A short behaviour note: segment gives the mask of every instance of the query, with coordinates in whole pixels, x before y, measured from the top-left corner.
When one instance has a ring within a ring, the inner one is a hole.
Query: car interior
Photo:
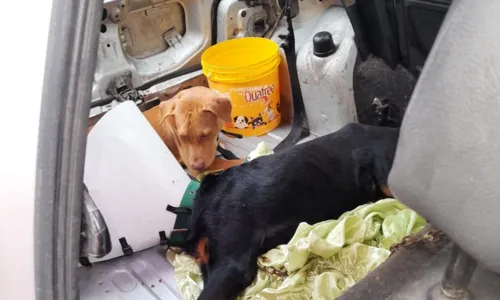
[[[263,136],[241,139],[220,135],[225,147],[239,157],[244,157],[264,141],[277,151],[339,129],[333,116],[322,116],[331,102],[325,94],[355,101],[354,117],[363,123],[362,115],[376,97],[389,98],[404,111],[400,140],[388,183],[396,198],[423,216],[430,224],[422,232],[404,241],[398,251],[338,299],[497,299],[500,294],[496,215],[500,170],[496,165],[500,132],[496,125],[498,85],[496,78],[500,27],[495,26],[497,2],[480,5],[471,0],[396,0],[392,1],[302,0],[267,1],[255,0],[177,0],[112,0],[98,1],[56,0],[52,17],[58,26],[52,25],[47,68],[52,74],[45,82],[40,125],[41,139],[37,164],[39,171],[36,192],[37,298],[45,299],[182,299],[175,282],[175,271],[164,255],[170,233],[147,227],[126,226],[149,204],[147,197],[124,203],[108,197],[106,204],[95,201],[89,191],[94,183],[85,179],[87,136],[92,127],[119,103],[133,102],[143,113],[189,86],[208,85],[199,65],[202,53],[217,42],[240,37],[265,36],[279,44],[283,63],[280,67],[280,92],[284,105],[282,125]],[[342,45],[336,56],[316,66],[312,57],[314,38],[320,31],[329,31],[336,46]],[[141,242],[109,234],[124,226]],[[162,222],[163,212],[145,217],[154,224]],[[183,180],[190,180],[180,167],[173,171]],[[339,84],[312,84],[310,78]],[[107,214],[101,209],[109,206]]]

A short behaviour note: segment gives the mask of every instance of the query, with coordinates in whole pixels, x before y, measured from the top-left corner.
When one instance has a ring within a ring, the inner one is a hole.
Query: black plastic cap
[[[313,38],[313,52],[315,56],[320,57],[326,57],[331,55],[336,52],[337,48],[333,41],[333,37],[332,36],[329,32],[323,31],[315,34]]]

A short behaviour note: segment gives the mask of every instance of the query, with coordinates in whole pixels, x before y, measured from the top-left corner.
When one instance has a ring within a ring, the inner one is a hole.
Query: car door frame
[[[90,108],[92,83],[96,64],[99,29],[102,12],[102,1],[84,0],[53,0],[46,58],[40,114],[38,148],[36,166],[35,207],[35,226],[34,230],[35,246],[35,272],[36,299],[58,299],[63,300],[78,299],[78,263],[83,187],[83,178],[87,133],[88,116]]]

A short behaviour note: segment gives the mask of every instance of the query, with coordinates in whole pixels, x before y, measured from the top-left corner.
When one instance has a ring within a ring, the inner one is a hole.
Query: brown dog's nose
[[[190,163],[191,169],[198,171],[202,171],[204,170],[206,166],[204,162],[200,160],[195,160]]]

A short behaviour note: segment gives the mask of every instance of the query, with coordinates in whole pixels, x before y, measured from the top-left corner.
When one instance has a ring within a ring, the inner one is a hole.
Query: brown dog
[[[155,118],[148,118],[152,125],[156,130],[167,146],[177,159],[186,166],[192,175],[196,175],[205,170],[213,163],[216,155],[217,141],[217,136],[221,129],[224,122],[231,122],[231,113],[232,107],[229,99],[216,93],[208,88],[199,86],[186,89],[180,92],[170,100],[164,101],[159,105],[158,111],[159,115]]]

